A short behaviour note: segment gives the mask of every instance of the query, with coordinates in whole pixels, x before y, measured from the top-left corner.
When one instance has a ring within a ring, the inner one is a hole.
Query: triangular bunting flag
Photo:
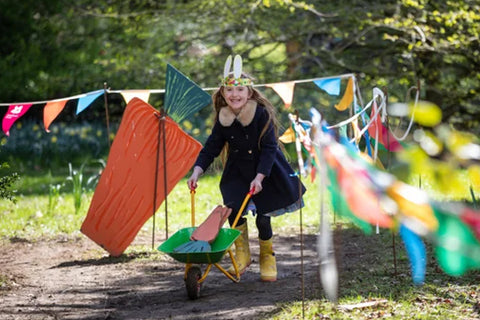
[[[9,136],[9,131],[14,122],[24,115],[32,105],[31,102],[30,104],[18,105],[10,105],[8,110],[3,119],[2,124],[2,129],[7,136]]]
[[[293,96],[295,83],[293,80],[289,82],[275,83],[266,85],[266,86],[271,88],[280,96],[284,103],[286,108],[288,109],[291,105],[293,100]]]
[[[371,138],[378,138],[378,142],[381,144],[389,151],[395,152],[403,149],[402,145],[399,142],[389,130],[382,124],[381,117],[379,112],[375,120],[371,124],[368,129]],[[372,119],[377,111],[377,105],[375,101],[372,104],[371,117]]]
[[[201,88],[168,63],[167,67],[166,82],[164,101],[164,109],[168,116],[178,123],[211,103],[211,97]]]
[[[290,126],[279,138],[279,139],[281,142],[286,144],[295,142],[295,133],[292,127]]]
[[[44,122],[45,130],[50,133],[49,127],[50,125],[53,121],[60,113],[64,108],[66,103],[69,100],[63,100],[59,101],[53,101],[47,102],[47,103],[44,108]]]
[[[134,97],[136,97],[148,103],[149,98],[150,94],[150,90],[122,90],[121,93],[127,105]]]
[[[330,78],[328,79],[323,79],[315,80],[313,81],[315,85],[327,92],[329,95],[333,95],[337,96],[340,94],[341,78]]]
[[[414,284],[419,285],[423,284],[425,279],[426,269],[426,253],[425,246],[420,236],[406,226],[401,224],[399,229],[399,233],[404,243],[410,262],[412,277]]]
[[[353,101],[353,79],[354,78],[350,77],[347,84],[347,87],[343,96],[339,104],[335,105],[335,108],[340,111],[343,111],[347,109]]]
[[[86,94],[86,95],[79,98],[76,112],[77,115],[85,109],[99,96],[105,91],[103,90],[99,90],[97,91],[91,92]]]

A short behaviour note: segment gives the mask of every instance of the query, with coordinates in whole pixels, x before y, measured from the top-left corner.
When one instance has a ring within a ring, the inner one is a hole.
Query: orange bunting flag
[[[47,103],[44,108],[44,124],[46,132],[50,132],[49,127],[50,125],[60,113],[64,108],[68,100],[61,100],[59,101],[53,101],[47,102]]]
[[[339,104],[336,104],[335,107],[337,110],[342,111],[346,110],[352,103],[353,101],[353,96],[354,92],[353,87],[353,79],[354,78],[350,77],[347,84],[347,87],[343,96]]]
[[[148,103],[149,98],[150,94],[150,90],[122,90],[121,93],[127,104],[135,97],[136,97]]]
[[[266,85],[266,86],[271,88],[280,96],[283,101],[285,105],[285,108],[288,109],[291,105],[293,100],[293,96],[295,83],[294,81],[289,81],[291,82],[287,82],[275,83]]]

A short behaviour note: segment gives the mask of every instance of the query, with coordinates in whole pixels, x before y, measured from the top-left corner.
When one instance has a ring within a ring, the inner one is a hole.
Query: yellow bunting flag
[[[353,101],[353,79],[354,78],[350,77],[347,84],[347,87],[343,96],[339,104],[335,105],[335,108],[340,111],[343,111],[347,109]]]
[[[279,140],[283,143],[288,144],[286,143],[291,143],[295,142],[295,133],[292,127],[289,127],[279,138]]]

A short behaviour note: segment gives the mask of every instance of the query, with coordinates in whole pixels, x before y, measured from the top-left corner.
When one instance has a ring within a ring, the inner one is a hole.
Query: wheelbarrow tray
[[[179,262],[188,263],[207,264],[211,264],[219,262],[226,252],[241,233],[239,230],[226,228],[221,228],[218,233],[215,239],[211,244],[211,250],[207,252],[174,252],[174,249],[187,242],[191,241],[190,237],[197,227],[188,227],[180,230],[175,233],[159,246],[158,250],[167,254]]]

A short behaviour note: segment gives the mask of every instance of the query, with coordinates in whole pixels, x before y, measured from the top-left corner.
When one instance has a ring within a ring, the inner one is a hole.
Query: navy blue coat
[[[261,173],[266,176],[262,183],[263,190],[252,197],[257,209],[257,214],[265,214],[294,204],[306,190],[279,148],[272,123],[261,140],[259,149],[258,139],[268,119],[268,114],[264,106],[257,106],[256,102],[250,100],[237,117],[228,107],[222,108],[212,130],[211,134],[208,138],[195,163],[205,171],[213,161],[220,153],[226,143],[228,143],[228,156],[220,182],[220,188],[225,205],[238,212],[245,197],[249,190],[250,184],[257,174]]]

